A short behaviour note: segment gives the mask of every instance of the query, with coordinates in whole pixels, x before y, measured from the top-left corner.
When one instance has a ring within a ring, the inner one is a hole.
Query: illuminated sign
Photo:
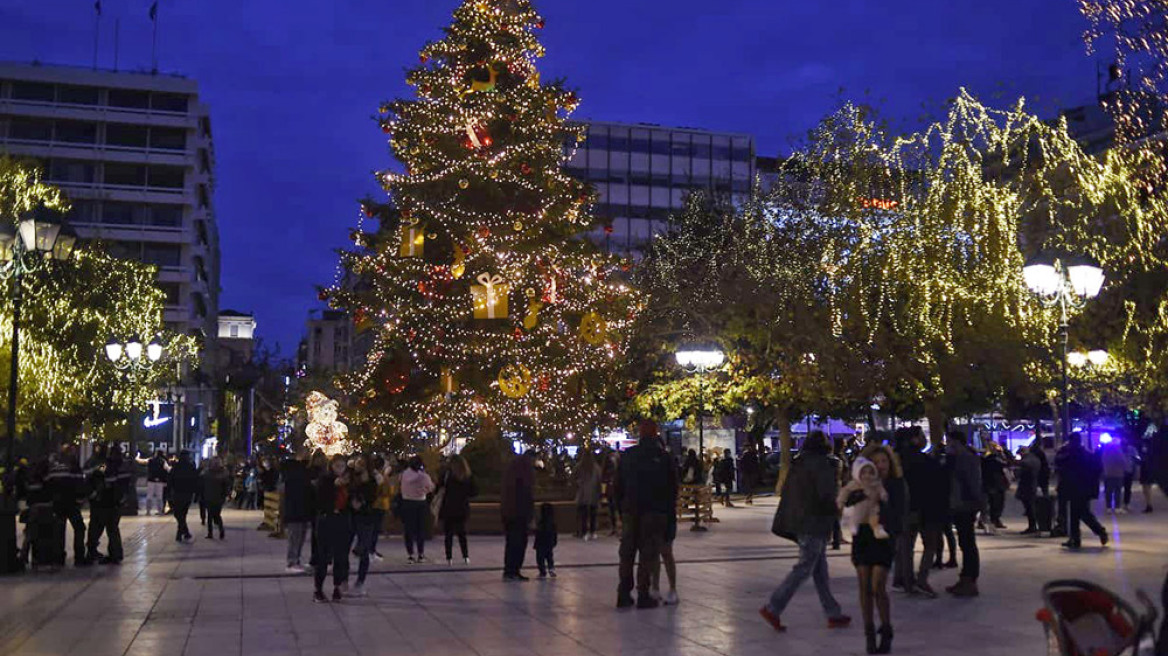
[[[160,426],[170,421],[171,417],[148,417],[143,419],[143,426],[148,429]]]

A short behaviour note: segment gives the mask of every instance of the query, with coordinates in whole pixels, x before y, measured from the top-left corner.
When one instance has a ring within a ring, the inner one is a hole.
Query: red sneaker
[[[827,624],[829,629],[838,629],[849,628],[851,621],[851,617],[846,615],[839,615],[841,616],[829,618]]]
[[[787,628],[783,626],[779,617],[770,611],[769,607],[765,606],[759,609],[760,616],[765,620],[778,632],[785,632]]]

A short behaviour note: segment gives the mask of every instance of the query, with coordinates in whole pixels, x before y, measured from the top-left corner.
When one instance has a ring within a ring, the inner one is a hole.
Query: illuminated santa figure
[[[355,450],[347,440],[348,428],[344,423],[337,421],[338,404],[321,393],[313,391],[307,398],[306,405],[309,423],[304,430],[307,436],[306,445],[313,451],[319,451],[330,457],[337,455],[347,455]]]

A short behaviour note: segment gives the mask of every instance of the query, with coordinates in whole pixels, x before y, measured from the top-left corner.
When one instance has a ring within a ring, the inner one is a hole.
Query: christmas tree
[[[572,438],[615,421],[612,390],[620,388],[616,376],[636,301],[623,279],[627,264],[598,250],[582,236],[596,224],[588,211],[594,195],[588,186],[566,175],[560,167],[583,139],[583,128],[565,122],[579,99],[560,82],[543,83],[534,62],[545,53],[535,34],[544,24],[528,0],[465,0],[457,10],[444,39],[426,45],[406,80],[417,89],[417,99],[384,103],[378,121],[404,171],[379,174],[389,202],[364,204],[365,215],[379,220],[378,230],[353,232],[357,248],[341,254],[349,283],[327,290],[331,305],[349,310],[359,328],[373,334],[366,366],[341,382],[353,405],[347,416],[366,425],[372,441],[397,446],[441,445],[456,437],[509,434],[533,442]]]

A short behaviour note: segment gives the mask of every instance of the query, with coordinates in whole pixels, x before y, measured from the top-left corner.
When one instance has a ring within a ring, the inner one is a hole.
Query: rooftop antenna
[[[95,28],[94,37],[93,60],[93,70],[97,71],[99,46],[100,24],[102,13],[102,4],[100,0],[96,0],[94,4],[95,14]]]
[[[113,68],[115,72],[118,71],[119,65],[120,30],[120,18],[116,18],[115,21],[114,48],[114,64]]]
[[[158,25],[158,14],[159,4],[158,0],[154,0],[150,8],[149,15],[153,25],[152,54],[152,73],[157,74],[158,70],[157,47]]]

